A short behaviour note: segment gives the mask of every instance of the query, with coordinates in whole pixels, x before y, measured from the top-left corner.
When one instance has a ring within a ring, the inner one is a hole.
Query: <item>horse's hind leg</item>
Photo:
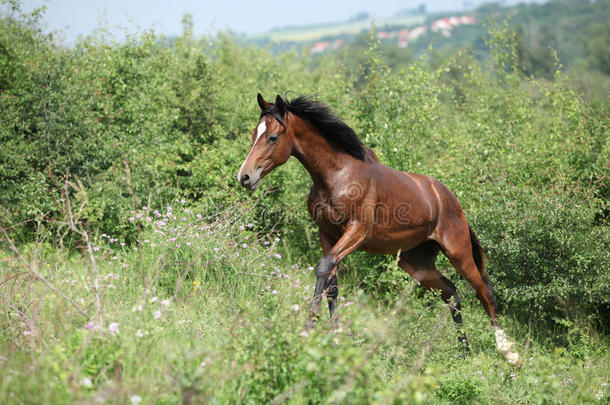
[[[435,268],[435,260],[439,251],[439,246],[437,242],[433,241],[427,241],[408,251],[401,254],[398,264],[405,271],[427,289],[435,289],[441,291],[441,297],[450,309],[454,321],[458,329],[458,341],[464,345],[466,351],[470,351],[466,336],[461,329],[462,321],[461,306],[455,285]]]
[[[513,350],[514,343],[509,341],[505,334],[497,317],[496,311],[497,309],[495,296],[492,285],[488,278],[483,259],[483,252],[475,235],[469,228],[466,223],[464,227],[458,226],[451,232],[446,232],[442,234],[439,241],[444,253],[461,276],[465,278],[474,289],[479,300],[482,304],[488,314],[495,329],[495,333],[497,348],[511,364],[520,365],[522,361],[518,353]],[[456,231],[463,227],[462,231]]]

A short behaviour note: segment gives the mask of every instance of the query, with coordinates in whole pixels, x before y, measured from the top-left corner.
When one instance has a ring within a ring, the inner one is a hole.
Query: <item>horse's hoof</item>
[[[503,354],[509,364],[511,364],[518,368],[521,368],[523,364],[523,361],[520,355],[516,352],[508,352]]]

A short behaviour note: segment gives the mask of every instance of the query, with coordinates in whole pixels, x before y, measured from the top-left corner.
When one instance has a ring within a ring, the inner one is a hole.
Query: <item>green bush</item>
[[[303,168],[293,160],[266,178],[261,190],[252,195],[237,185],[235,175],[250,146],[250,134],[259,114],[254,95],[259,91],[268,96],[310,93],[329,103],[377,154],[381,161],[396,168],[436,176],[456,193],[489,255],[489,270],[503,312],[513,314],[525,321],[571,320],[581,314],[607,324],[610,255],[605,247],[610,243],[609,218],[610,211],[608,105],[589,106],[566,85],[569,80],[557,67],[551,81],[526,78],[520,70],[519,37],[509,25],[492,25],[487,42],[494,58],[490,64],[481,64],[466,50],[443,61],[420,60],[393,70],[385,64],[374,30],[364,65],[351,70],[338,56],[312,62],[307,56],[292,52],[275,53],[237,44],[228,34],[195,40],[187,18],[183,36],[171,42],[150,33],[134,36],[119,44],[111,44],[96,36],[86,38],[71,48],[61,47],[37,28],[37,14],[29,16],[16,12],[17,17],[3,17],[0,26],[0,203],[3,225],[26,223],[11,232],[23,244],[34,240],[37,222],[46,221],[53,244],[77,246],[67,230],[62,188],[67,179],[76,217],[94,234],[105,232],[134,244],[138,228],[128,219],[139,206],[163,207],[183,198],[205,216],[232,209],[237,204],[251,204],[244,219],[258,231],[280,230],[289,256],[314,264],[320,255],[316,229],[304,207],[311,182]],[[360,268],[364,287],[391,302],[397,295],[403,278],[388,266],[392,259],[365,258],[362,254],[348,263],[351,268]]]

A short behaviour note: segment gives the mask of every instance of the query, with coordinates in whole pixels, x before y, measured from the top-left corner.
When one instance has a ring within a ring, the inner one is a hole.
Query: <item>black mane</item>
[[[352,128],[336,117],[330,108],[324,103],[314,100],[307,96],[300,96],[290,101],[286,100],[285,102],[287,110],[296,115],[309,121],[313,126],[317,128],[324,137],[332,141],[338,146],[357,159],[364,161],[366,154],[365,147]],[[270,104],[267,108],[262,111],[261,116],[270,115],[276,118],[283,126],[283,121],[279,115],[275,104]]]

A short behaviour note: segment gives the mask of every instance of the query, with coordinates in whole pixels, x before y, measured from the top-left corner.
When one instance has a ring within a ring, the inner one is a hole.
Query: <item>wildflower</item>
[[[277,237],[273,240],[277,243],[278,242],[280,242],[280,238],[278,237]]]
[[[158,310],[153,312],[153,318],[155,319],[159,319],[161,316],[161,311]]]
[[[114,322],[113,322],[111,323],[110,323],[108,328],[110,332],[114,335],[116,335],[118,332],[119,334],[119,327],[118,323]]]
[[[200,281],[196,280],[192,282],[193,286],[197,287],[201,284]]]
[[[240,225],[239,229],[243,231],[244,229],[245,231],[245,227],[242,225]]]
[[[277,293],[277,290],[274,290],[272,291],[271,292],[272,295],[277,295],[278,291]]]
[[[308,266],[308,270],[313,271],[314,269],[314,267],[312,266]]]
[[[147,216],[146,219],[147,222],[151,222],[152,220],[153,219],[149,216]]]
[[[131,404],[136,405],[140,404],[142,402],[142,398],[138,395],[132,395],[130,398],[130,400]]]
[[[300,335],[301,336],[306,338],[309,337],[309,333],[305,330],[301,332]]]
[[[92,321],[91,321],[87,323],[84,327],[89,330],[94,328],[95,327],[95,323]]]
[[[135,218],[134,217],[130,217],[129,220],[130,222],[134,222],[135,220]]]
[[[138,213],[136,216],[136,218],[140,219],[141,217],[142,219],[143,215],[142,213]]]
[[[161,301],[161,305],[165,306],[163,307],[168,307],[170,304],[170,300],[166,299],[165,299]]]
[[[186,203],[185,199],[181,199],[180,202],[181,204],[185,204]]]
[[[126,244],[124,243],[126,242],[122,242],[120,243],[121,247],[125,247]]]
[[[153,303],[155,302],[158,301],[158,297],[154,296],[150,299],[150,301],[148,302]]]
[[[253,228],[254,225],[252,223],[248,223],[250,224],[247,224],[247,226],[249,229]]]
[[[241,248],[246,248],[249,246],[245,243],[244,242],[241,246],[243,247]]]
[[[80,382],[81,386],[88,388],[92,387],[92,380],[88,377],[83,377]]]
[[[282,256],[280,254],[276,253],[275,252],[274,257],[277,259],[281,259]]]
[[[99,251],[99,246],[94,246],[93,249],[93,251],[97,251],[95,252]]]
[[[136,332],[136,336],[140,338],[144,336],[144,335],[140,329],[139,328]]]
[[[214,252],[219,252],[220,249],[217,247],[215,247],[213,248]]]
[[[198,213],[199,214],[196,214],[197,219],[201,219],[200,220],[202,219],[202,215]]]
[[[297,304],[295,304],[291,306],[291,309],[294,311],[298,311],[299,309],[299,305]]]
[[[138,311],[138,312],[142,311],[143,307],[143,305],[141,304],[133,307],[132,308],[132,312],[134,312]]]

